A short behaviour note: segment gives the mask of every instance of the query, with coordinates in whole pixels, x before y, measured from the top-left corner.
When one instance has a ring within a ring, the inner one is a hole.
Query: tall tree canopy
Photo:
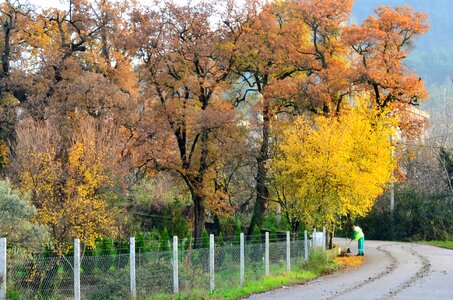
[[[391,153],[394,147],[388,138],[395,133],[396,118],[388,116],[375,109],[371,111],[364,102],[346,111],[337,117],[331,118],[321,116],[314,119],[313,123],[302,116],[295,119],[295,125],[285,131],[283,135],[284,139],[280,146],[280,155],[272,163],[278,184],[285,187],[285,197],[282,202],[284,208],[288,207],[293,218],[302,218],[308,226],[324,226],[335,225],[341,217],[354,218],[365,215],[369,212],[377,197],[383,193],[384,189],[392,177],[392,171],[395,167],[395,160]]]
[[[8,0],[0,5],[0,15],[3,26],[0,42],[2,68],[0,72],[0,175],[9,177],[24,192],[29,191],[40,221],[52,229],[52,237],[62,250],[67,240],[78,235],[91,247],[97,237],[120,232],[126,227],[119,215],[109,216],[106,211],[119,212],[115,199],[121,199],[121,209],[132,211],[134,200],[133,185],[139,180],[146,180],[160,172],[184,182],[179,192],[191,198],[191,220],[197,247],[207,218],[213,220],[239,212],[251,213],[250,234],[256,225],[260,226],[273,195],[269,190],[269,184],[277,181],[276,188],[291,178],[281,177],[283,165],[269,170],[273,158],[292,157],[284,145],[292,138],[288,126],[301,129],[307,144],[296,144],[306,157],[302,157],[310,182],[316,182],[315,165],[329,167],[316,159],[315,143],[324,143],[321,137],[340,143],[335,159],[342,160],[350,150],[350,162],[343,162],[350,172],[363,172],[360,167],[371,168],[372,159],[363,162],[357,153],[379,157],[386,169],[374,177],[370,175],[375,189],[365,189],[367,195],[346,188],[338,195],[336,185],[326,182],[326,194],[306,188],[307,195],[293,189],[292,205],[313,199],[334,203],[339,213],[364,214],[388,178],[385,174],[392,164],[384,159],[387,147],[382,140],[376,141],[382,151],[378,153],[363,138],[361,131],[381,132],[387,123],[386,114],[394,115],[400,120],[399,127],[407,134],[415,134],[419,126],[406,113],[409,107],[422,101],[427,97],[422,80],[404,65],[403,60],[409,54],[415,39],[427,30],[426,16],[407,7],[395,8],[381,7],[360,25],[349,25],[353,0],[247,1],[241,4],[232,0],[190,2],[184,5],[162,0],[147,6],[137,1],[89,0],[67,0],[67,9],[47,8],[41,11],[21,2]],[[347,140],[340,140],[343,124],[352,123]],[[350,180],[363,185],[364,174]],[[364,145],[360,149],[350,144],[355,139]],[[356,210],[358,198],[363,200],[363,210]],[[350,99],[361,99],[358,107]],[[342,179],[339,169],[334,181]],[[354,185],[350,181],[342,187]]]

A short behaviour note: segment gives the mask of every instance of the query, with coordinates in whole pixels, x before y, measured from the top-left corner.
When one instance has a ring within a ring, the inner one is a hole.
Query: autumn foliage
[[[370,210],[378,196],[382,194],[386,185],[391,179],[392,171],[395,167],[395,162],[391,154],[393,146],[389,141],[389,137],[394,134],[396,119],[382,114],[377,110],[370,110],[364,104],[360,104],[344,112],[339,116],[331,118],[320,116],[311,121],[303,117],[298,117],[295,122],[283,135],[284,139],[280,146],[281,154],[272,162],[277,181],[281,186],[285,186],[287,201],[294,202],[292,209],[297,211],[296,216],[300,218],[310,227],[314,227],[322,225],[334,225],[343,217],[355,218],[366,215]],[[283,206],[291,204],[283,202]]]
[[[75,142],[68,150],[67,160],[57,160],[60,155],[51,141],[61,139],[57,133],[45,127],[43,128],[38,126],[34,128],[30,126],[19,131],[19,137],[20,145],[17,150],[17,159],[16,163],[20,163],[20,188],[25,193],[30,192],[31,201],[38,210],[34,220],[50,229],[51,236],[58,252],[64,254],[69,250],[68,246],[72,238],[78,238],[87,246],[93,248],[97,238],[115,236],[119,234],[119,228],[114,219],[119,210],[109,208],[110,192],[115,179],[110,174],[112,166],[108,160],[112,159],[115,148],[106,149],[102,142],[102,138],[98,137],[91,127],[80,128],[81,133],[73,137]]]
[[[66,10],[47,8],[41,11],[19,1],[7,1],[0,6],[4,30],[1,36],[0,109],[0,170],[27,194],[37,209],[36,221],[48,227],[59,251],[64,253],[71,238],[79,237],[88,247],[94,247],[96,239],[117,234],[133,234],[141,224],[136,215],[156,212],[142,211],[132,193],[142,181],[154,182],[169,175],[186,207],[185,213],[198,246],[206,221],[217,223],[220,217],[250,215],[249,232],[261,225],[267,209],[274,202],[279,202],[290,219],[310,226],[332,224],[341,216],[364,216],[386,187],[396,163],[391,157],[389,138],[398,126],[405,135],[417,135],[422,127],[406,114],[411,106],[427,99],[424,81],[403,64],[417,38],[429,29],[425,15],[408,7],[378,7],[374,14],[358,25],[349,25],[353,0],[247,1],[222,0],[217,3],[206,1],[178,5],[170,1],[156,1],[154,6],[146,6],[139,1],[71,0]]]

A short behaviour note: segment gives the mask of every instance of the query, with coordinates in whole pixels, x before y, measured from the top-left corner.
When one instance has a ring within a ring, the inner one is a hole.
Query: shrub
[[[409,187],[404,187],[397,190],[395,194],[395,208],[392,214],[386,207],[388,206],[388,198],[383,198],[378,201],[369,215],[357,222],[364,230],[365,234],[368,239],[390,240],[444,240],[453,233],[453,202],[451,198],[444,195],[428,195],[420,193]]]
[[[256,225],[255,224],[253,231],[252,243],[258,244],[262,243],[262,239],[261,232],[258,226]]]
[[[164,229],[161,234],[160,241],[160,251],[170,251],[170,237],[167,228],[164,228]]]
[[[204,229],[202,233],[202,238],[200,246],[202,248],[209,248],[210,240],[209,235],[205,229]]]

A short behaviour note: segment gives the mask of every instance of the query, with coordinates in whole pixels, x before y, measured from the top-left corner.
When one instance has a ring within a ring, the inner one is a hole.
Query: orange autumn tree
[[[414,40],[427,30],[426,16],[407,7],[401,8],[377,8],[375,17],[370,17],[360,26],[348,26],[353,1],[346,0],[338,1],[314,0],[312,1],[286,1],[272,2],[264,8],[250,28],[244,39],[252,41],[247,48],[247,42],[241,49],[253,51],[243,53],[246,61],[240,65],[244,82],[256,76],[259,80],[251,81],[250,88],[254,89],[261,95],[259,106],[263,122],[258,161],[256,200],[251,226],[259,224],[268,205],[269,195],[266,185],[267,172],[265,163],[270,157],[269,129],[276,113],[283,112],[300,113],[309,111],[317,115],[336,116],[349,107],[348,98],[366,91],[369,103],[374,107],[383,110],[389,107],[396,113],[401,121],[399,125],[406,134],[413,134],[419,127],[415,121],[404,117],[407,105],[415,104],[425,99],[426,95],[422,80],[414,75],[403,63],[403,59],[409,54]],[[289,25],[288,33],[284,35],[285,27]],[[278,49],[285,49],[282,54]],[[259,21],[268,19],[270,22]]]
[[[392,171],[395,167],[395,160],[391,154],[394,147],[389,141],[389,136],[394,135],[397,122],[395,118],[382,113],[377,109],[369,109],[365,101],[350,109],[345,109],[339,116],[331,117],[318,116],[313,122],[306,118],[298,117],[293,125],[284,132],[279,154],[272,162],[272,171],[275,175],[277,184],[285,187],[285,196],[280,199],[283,208],[289,219],[295,223],[302,220],[310,228],[326,226],[331,230],[339,221],[341,217],[346,217],[354,218],[366,215],[370,210],[378,196],[382,194],[385,188],[392,178]]]
[[[428,97],[423,80],[409,69],[404,63],[404,59],[408,56],[413,46],[414,40],[427,31],[429,27],[426,14],[414,11],[410,6],[392,8],[380,7],[375,10],[376,16],[370,16],[359,26],[353,25],[344,30],[342,38],[351,50],[351,80],[353,89],[359,91],[368,91],[372,96],[370,101],[373,106],[384,109],[390,107],[398,114],[401,121],[399,125],[403,132],[409,135],[415,135],[419,133],[420,127],[413,118],[407,117],[410,112],[409,105],[417,105]]]
[[[235,154],[241,148],[231,147],[240,128],[233,105],[226,96],[230,85],[233,64],[235,60],[237,49],[235,41],[242,32],[237,26],[241,23],[242,12],[232,5],[235,1],[224,1],[227,10],[224,15],[219,14],[218,7],[208,3],[190,4],[180,6],[167,2],[163,2],[160,10],[149,9],[142,12],[136,12],[132,19],[135,27],[141,29],[136,32],[138,41],[137,52],[141,62],[140,66],[141,82],[143,93],[141,100],[142,108],[128,126],[131,133],[130,150],[139,168],[169,171],[180,176],[188,188],[193,202],[195,247],[199,246],[205,222],[205,216],[208,209],[215,213],[228,212],[224,192],[214,187],[215,170],[226,156]],[[221,23],[212,23],[219,16]]]
[[[3,170],[7,167],[13,153],[16,140],[15,126],[17,126],[18,120],[16,113],[18,107],[25,97],[26,91],[24,88],[25,85],[23,81],[26,72],[23,69],[27,64],[21,55],[27,45],[23,43],[23,36],[22,32],[28,25],[31,21],[30,16],[33,9],[31,5],[22,1],[7,0],[0,3],[0,18],[2,25],[2,30],[0,34],[0,139],[0,173],[3,178]]]
[[[260,226],[270,198],[267,186],[268,178],[268,169],[267,164],[272,155],[272,143],[271,128],[279,113],[298,114],[308,110],[314,113],[332,113],[338,112],[349,91],[349,84],[347,80],[348,66],[345,56],[347,52],[345,45],[338,40],[342,22],[346,21],[351,11],[352,1],[347,0],[335,1],[286,1],[270,2],[262,7],[256,17],[246,24],[246,33],[239,40],[241,55],[234,68],[239,80],[245,84],[241,97],[238,97],[238,103],[242,102],[251,103],[258,116],[256,120],[259,136],[256,142],[256,159],[257,163],[256,178],[256,198],[251,222],[249,226],[249,235],[256,225]]]

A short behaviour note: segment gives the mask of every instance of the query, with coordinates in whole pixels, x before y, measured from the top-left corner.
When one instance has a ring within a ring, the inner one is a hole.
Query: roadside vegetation
[[[266,292],[277,288],[286,287],[303,283],[321,276],[333,271],[345,265],[347,260],[352,257],[336,261],[336,250],[332,250],[325,253],[317,251],[310,254],[308,261],[296,267],[290,272],[283,271],[279,274],[260,279],[247,282],[242,287],[236,286],[232,286],[227,289],[217,290],[212,293],[207,295],[201,291],[194,290],[189,293],[176,296],[167,294],[160,294],[147,299],[166,300],[175,299],[179,300],[186,299],[239,299],[254,294]]]
[[[422,241],[421,243],[429,245],[431,245],[439,247],[448,249],[452,249],[453,251],[453,238],[449,238],[451,239],[444,241],[438,240],[426,241]]]
[[[423,79],[405,65],[417,39],[429,30],[428,16],[409,7],[379,7],[359,24],[352,21],[353,0],[247,1],[191,1],[187,6],[159,0],[148,6],[145,1],[81,0],[65,1],[66,9],[34,7],[24,0],[5,0],[0,5],[0,18],[4,27],[0,39],[1,64],[0,79],[0,236],[8,238],[8,260],[14,252],[24,258],[37,257],[37,253],[61,260],[73,254],[73,239],[80,239],[84,257],[127,255],[129,238],[135,236],[138,248],[146,252],[171,251],[171,236],[178,236],[189,250],[205,249],[211,233],[220,240],[236,238],[242,233],[259,238],[266,230],[275,236],[290,231],[296,240],[301,234],[325,227],[330,237],[357,220],[368,238],[404,240],[443,240],[453,232],[453,151],[449,139],[453,109],[447,109],[453,89],[447,86],[434,95],[443,100],[435,119],[445,121],[433,127],[446,139],[432,140],[416,148],[424,138],[426,119],[413,118],[413,111],[429,98]],[[248,283],[240,289],[232,289],[209,297],[235,297],[307,280],[331,270],[337,263],[314,256],[312,261],[290,273]],[[26,287],[41,281],[33,267],[17,273]],[[392,181],[397,181],[395,211],[389,212],[387,191]],[[53,279],[68,272],[58,269],[42,271],[41,277]],[[102,299],[112,296],[110,285],[95,296]],[[104,270],[84,268],[99,275]],[[111,262],[104,263],[111,270]]]

